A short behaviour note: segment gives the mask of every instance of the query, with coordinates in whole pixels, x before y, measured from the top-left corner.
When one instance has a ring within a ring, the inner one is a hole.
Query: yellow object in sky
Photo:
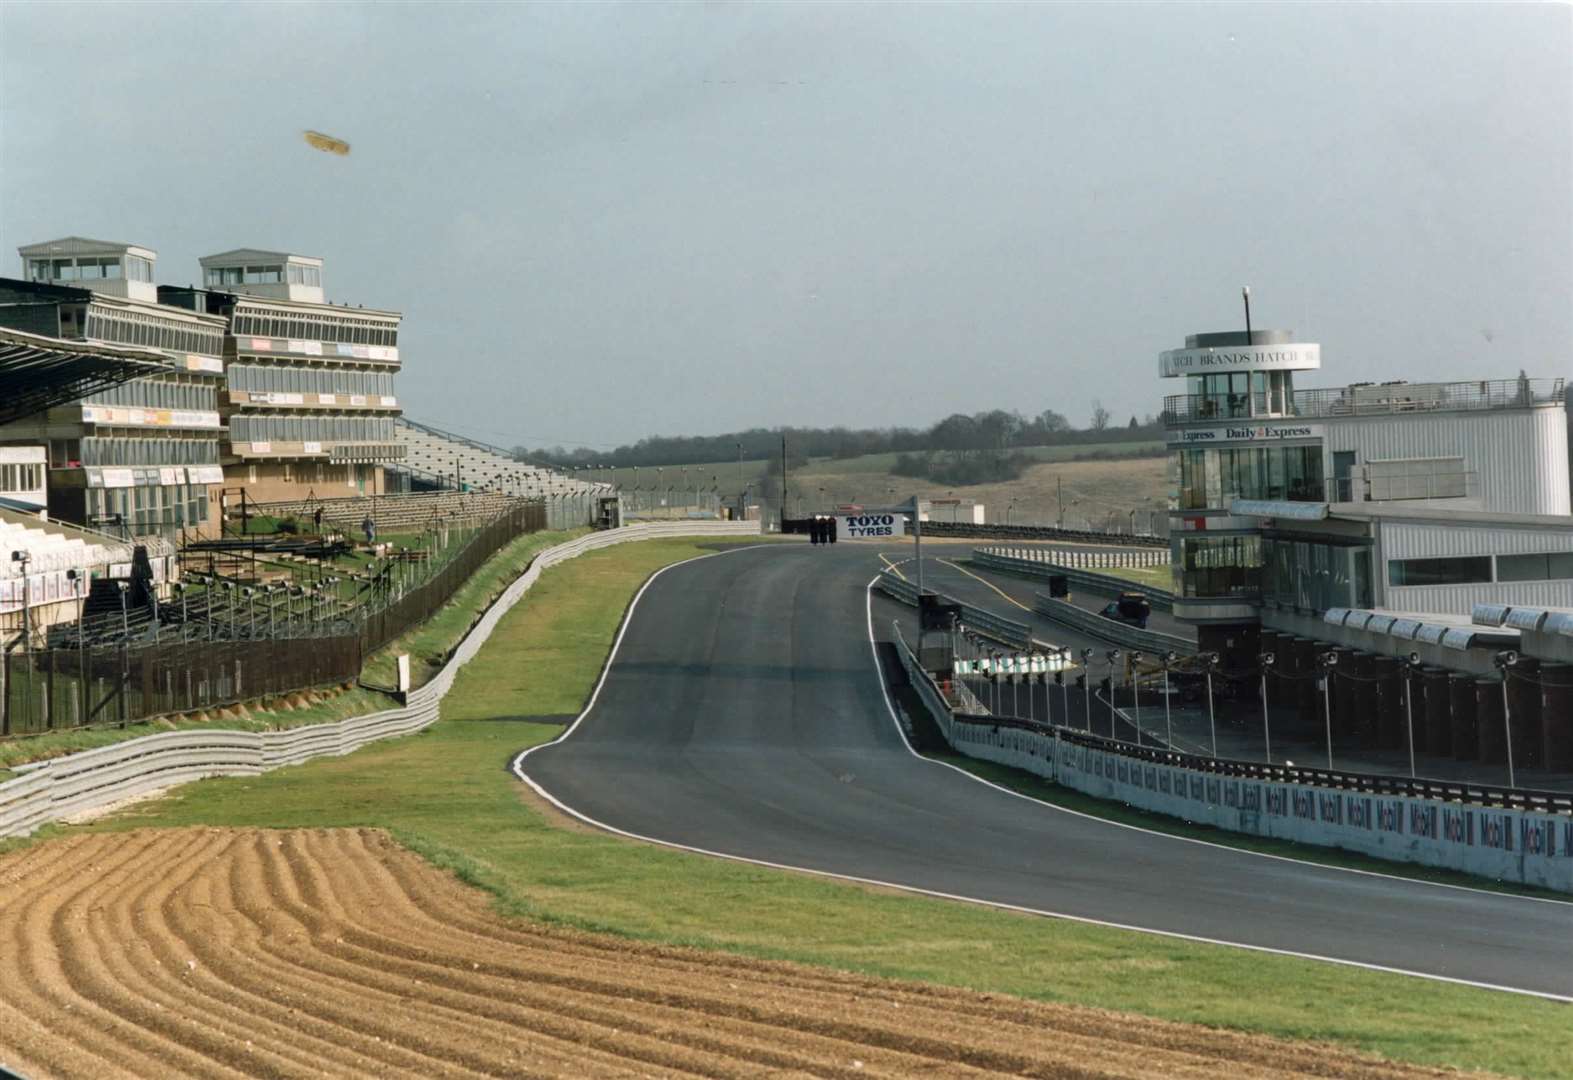
[[[303,133],[305,140],[315,148],[342,156],[348,155],[350,151],[350,145],[342,140],[316,131],[308,130]]]

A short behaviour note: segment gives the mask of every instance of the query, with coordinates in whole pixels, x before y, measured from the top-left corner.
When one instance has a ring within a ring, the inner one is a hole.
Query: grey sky
[[[1374,378],[1561,376],[1573,369],[1573,11],[1567,5],[559,5],[36,5],[0,3],[0,268],[17,276],[16,245],[74,233],[153,246],[164,283],[194,281],[198,255],[247,244],[322,255],[330,298],[405,311],[400,396],[408,414],[501,443],[618,443],[654,433],[712,432],[753,425],[927,423],[955,410],[1056,408],[1083,424],[1097,396],[1122,420],[1160,407],[1155,355],[1192,332],[1240,325],[1238,285],[1252,284],[1256,325],[1290,327],[1323,344],[1323,385]],[[353,143],[348,159],[306,148],[300,130],[321,129]]]

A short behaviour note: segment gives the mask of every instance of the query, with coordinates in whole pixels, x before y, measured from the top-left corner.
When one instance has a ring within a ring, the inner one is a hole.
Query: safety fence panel
[[[401,707],[329,723],[276,731],[254,732],[201,728],[148,735],[109,746],[16,767],[17,777],[0,784],[0,837],[29,834],[41,825],[87,811],[104,808],[145,793],[208,776],[252,775],[319,757],[346,754],[376,740],[417,732],[437,720],[441,703],[460,667],[477,653],[506,611],[537,581],[543,569],[583,553],[620,543],[666,537],[706,536],[743,538],[759,533],[758,523],[682,522],[639,526],[588,535],[543,551],[473,626],[435,679],[409,696]]]

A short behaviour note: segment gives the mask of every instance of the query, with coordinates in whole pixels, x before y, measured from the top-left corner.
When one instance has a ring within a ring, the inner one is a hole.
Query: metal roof
[[[295,253],[246,248],[242,248],[200,257],[199,264],[204,267],[234,261],[254,261],[263,259],[300,260],[320,266],[323,261],[321,257]]]
[[[70,236],[55,240],[22,246],[17,249],[19,254],[25,258],[49,255],[62,255],[144,253],[150,257],[156,258],[155,250],[142,245],[98,240],[77,236]]]
[[[171,369],[164,355],[151,349],[64,340],[0,327],[0,424],[8,423],[43,410],[82,398],[104,389]]]

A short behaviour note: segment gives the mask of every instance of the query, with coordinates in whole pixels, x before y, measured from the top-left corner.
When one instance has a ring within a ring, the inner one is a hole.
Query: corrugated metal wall
[[[1407,612],[1427,612],[1469,615],[1475,603],[1491,603],[1515,606],[1544,607],[1573,607],[1573,580],[1439,586],[1387,587],[1384,608]]]
[[[1360,462],[1383,459],[1463,456],[1473,476],[1472,493],[1478,495],[1478,508],[1499,513],[1573,514],[1569,469],[1568,412],[1561,407],[1402,414],[1363,418],[1328,418],[1325,443],[1330,467],[1332,452],[1356,450]]]
[[[1573,551],[1573,521],[1567,529],[1543,528],[1514,528],[1503,524],[1485,525],[1445,523],[1427,524],[1400,522],[1389,519],[1380,523],[1382,553],[1386,559],[1402,559],[1478,555],[1544,553]]]

